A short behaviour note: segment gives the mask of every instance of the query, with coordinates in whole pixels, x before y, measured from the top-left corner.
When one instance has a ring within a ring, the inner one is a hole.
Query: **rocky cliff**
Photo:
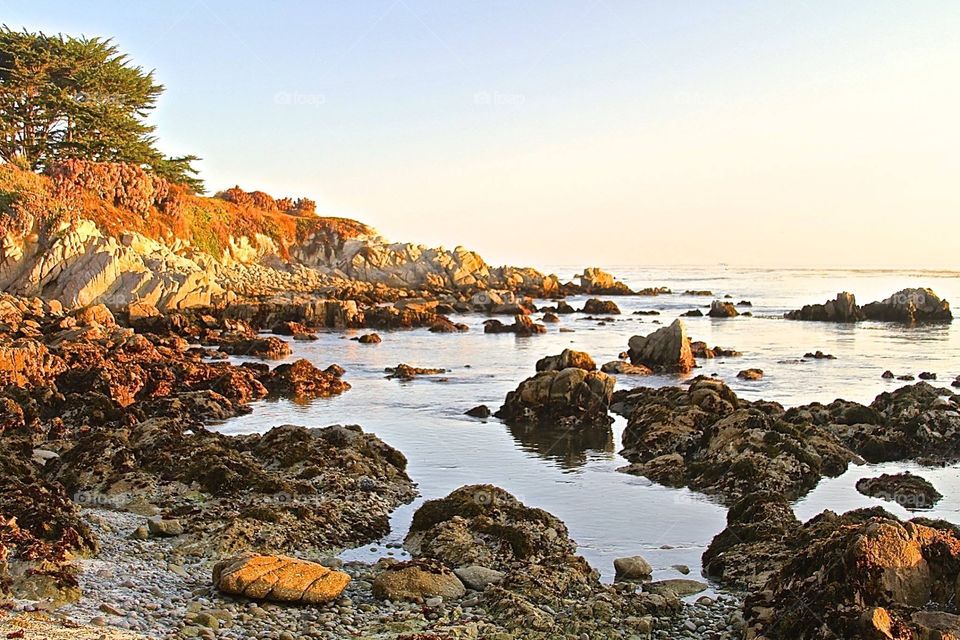
[[[337,296],[342,291],[392,297],[444,293],[467,294],[493,289],[545,296],[560,293],[559,280],[530,268],[491,267],[476,253],[459,246],[453,250],[386,241],[370,227],[348,219],[317,216],[298,201],[275,199],[261,192],[246,193],[236,187],[213,198],[197,197],[127,164],[73,162],[44,176],[0,164],[0,288],[12,293],[58,300],[69,308],[102,302],[117,309],[141,300],[164,310],[229,303],[238,297],[255,297],[291,291]]]

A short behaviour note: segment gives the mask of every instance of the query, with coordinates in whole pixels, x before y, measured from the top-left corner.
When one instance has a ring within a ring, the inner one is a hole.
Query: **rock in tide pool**
[[[249,553],[222,560],[215,565],[213,571],[213,581],[216,588],[225,593],[259,599],[310,604],[322,604],[338,598],[350,581],[350,577],[345,573],[334,571],[316,563],[285,556],[263,555]]]
[[[342,369],[331,369],[324,371],[319,369],[306,359],[301,359],[291,364],[281,364],[261,378],[261,382],[272,394],[299,399],[305,399],[338,395],[350,389],[350,385],[340,378]]]
[[[373,333],[361,335],[358,339],[359,344],[378,344],[382,342],[381,338],[377,333]]]
[[[634,336],[630,338],[628,354],[633,365],[644,365],[658,372],[666,372],[687,373],[692,370],[695,365],[685,324],[678,319],[668,326],[661,328],[647,336]]]
[[[645,365],[637,365],[618,360],[605,363],[601,368],[602,372],[611,374],[628,375],[651,375],[655,372]]]
[[[744,380],[753,381],[757,381],[763,379],[764,373],[761,369],[753,368],[742,370],[737,374],[737,377]]]
[[[472,408],[465,412],[465,415],[472,417],[483,419],[489,418],[492,414],[491,410],[485,405],[479,405]]]
[[[373,583],[373,595],[380,599],[395,601],[408,600],[418,601],[438,596],[448,600],[462,597],[466,592],[464,585],[455,574],[441,563],[427,560],[414,560],[388,566],[385,571],[376,577]]]
[[[713,318],[730,318],[740,315],[734,304],[726,301],[714,300],[707,315]]]
[[[650,564],[642,556],[631,556],[629,557],[618,558],[614,560],[614,567],[617,580],[631,580],[648,579],[652,574],[653,570]]]
[[[516,315],[513,324],[507,325],[496,319],[491,319],[484,322],[484,333],[513,333],[519,336],[529,336],[539,334],[546,333],[546,327],[541,324],[534,323],[532,319],[526,315]]]
[[[594,315],[619,315],[621,312],[619,308],[614,302],[607,300],[602,300],[595,298],[591,298],[586,301],[582,310],[582,313]]]
[[[517,389],[508,393],[503,405],[495,415],[510,424],[534,424],[546,427],[576,426],[580,427],[601,426],[607,428],[612,421],[607,412],[616,380],[605,373],[573,367],[563,369],[543,371],[521,382]]]
[[[930,482],[921,477],[906,472],[899,474],[883,474],[877,477],[860,479],[856,484],[857,491],[865,495],[894,502],[909,510],[918,510],[931,509],[943,496],[933,486]]]

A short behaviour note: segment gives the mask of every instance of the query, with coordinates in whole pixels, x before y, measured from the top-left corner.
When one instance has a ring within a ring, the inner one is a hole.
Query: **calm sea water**
[[[613,298],[624,313],[603,327],[579,314],[564,316],[543,335],[519,339],[511,334],[485,335],[482,331],[483,316],[475,314],[454,318],[471,326],[465,334],[431,334],[425,329],[383,332],[380,345],[362,345],[348,339],[359,332],[323,332],[317,342],[294,344],[294,358],[306,357],[321,368],[335,362],[345,367],[352,389],[344,395],[300,405],[285,400],[256,403],[253,413],[230,421],[219,428],[226,433],[261,432],[280,424],[322,425],[356,423],[402,451],[409,459],[409,474],[419,486],[421,498],[393,513],[391,534],[377,545],[346,551],[343,557],[373,560],[388,552],[384,545],[403,540],[413,512],[422,500],[442,496],[467,483],[490,483],[503,487],[528,504],[549,510],[565,521],[584,556],[608,579],[613,579],[613,558],[640,553],[656,568],[656,578],[681,577],[674,565],[688,565],[696,576],[704,548],[725,525],[725,509],[708,498],[688,490],[667,488],[615,471],[627,462],[617,454],[625,421],[616,419],[613,441],[577,442],[506,426],[495,419],[483,423],[462,414],[481,402],[496,410],[509,390],[534,372],[535,361],[568,347],[589,352],[599,364],[616,358],[632,335],[647,334],[693,308],[705,309],[713,298],[676,295]],[[950,325],[907,327],[882,323],[846,325],[784,321],[781,314],[806,303],[822,302],[843,289],[855,293],[860,304],[883,298],[907,286],[926,286],[960,305],[960,272],[823,271],[703,268],[656,269],[612,266],[607,268],[633,287],[668,286],[675,292],[705,290],[752,302],[752,316],[729,319],[685,318],[691,338],[742,351],[743,357],[703,361],[697,373],[718,374],[743,398],[776,400],[787,406],[843,398],[865,402],[900,384],[880,379],[884,369],[902,373],[936,372],[943,387],[960,374],[960,320]],[[798,516],[805,520],[828,508],[837,511],[879,504],[903,518],[911,514],[897,505],[861,496],[853,487],[857,479],[906,468],[927,478],[946,496],[929,515],[960,523],[960,479],[957,468],[927,469],[912,465],[888,464],[856,467],[839,478],[825,480],[795,506]],[[447,369],[449,374],[406,382],[384,379],[384,368],[401,363]],[[618,377],[618,388],[677,384],[677,376]],[[738,381],[737,372],[750,366],[765,370],[763,381]],[[837,356],[836,360],[797,362],[804,353],[819,349]],[[570,266],[550,269],[566,281],[578,271]],[[660,310],[660,316],[634,316],[633,310]],[[573,328],[573,333],[559,333],[559,327]],[[578,309],[584,298],[569,300]]]

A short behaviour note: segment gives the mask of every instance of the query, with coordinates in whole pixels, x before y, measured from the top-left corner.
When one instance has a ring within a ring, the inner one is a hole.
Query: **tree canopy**
[[[154,80],[154,74],[134,65],[109,39],[65,36],[16,31],[2,25],[0,29],[0,159],[36,171],[43,171],[61,159],[76,158],[93,161],[125,162],[139,165],[173,182],[184,184],[196,191],[203,191],[192,164],[196,156],[167,157],[157,149],[153,126],[145,121],[164,88]]]

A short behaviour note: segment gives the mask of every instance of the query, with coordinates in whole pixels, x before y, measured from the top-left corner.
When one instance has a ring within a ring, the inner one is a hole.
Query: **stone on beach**
[[[427,560],[414,560],[409,562],[392,564],[374,580],[372,589],[375,597],[386,600],[421,600],[437,596],[450,600],[462,597],[466,592],[464,585],[452,571],[441,563]]]
[[[632,556],[628,557],[618,558],[613,561],[617,580],[636,580],[649,578],[652,574],[653,570],[650,564],[642,556]]]
[[[351,580],[347,574],[329,569],[316,563],[285,556],[263,555],[250,553],[222,560],[215,565],[213,571],[213,581],[216,588],[225,593],[258,599],[309,604],[322,604],[337,599]]]

